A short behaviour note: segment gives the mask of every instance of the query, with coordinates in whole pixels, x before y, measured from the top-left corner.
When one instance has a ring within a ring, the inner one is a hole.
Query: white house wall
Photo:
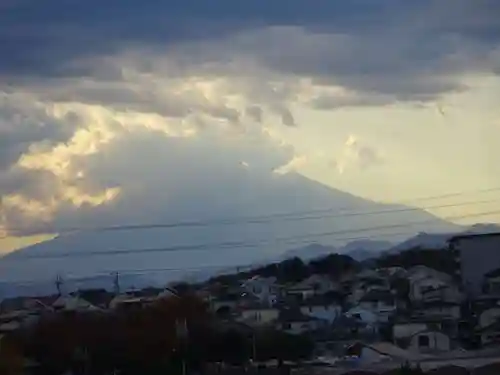
[[[418,351],[422,352],[429,351],[449,351],[451,346],[451,342],[449,337],[444,334],[440,332],[434,331],[428,331],[415,334],[411,339],[409,349],[413,351]],[[419,341],[421,336],[425,336],[428,338],[429,346],[425,346],[423,347],[419,345]]]
[[[398,339],[407,338],[412,336],[419,332],[421,332],[427,329],[427,325],[424,323],[406,323],[404,324],[395,324],[393,328],[393,333],[394,339]]]
[[[487,327],[496,322],[500,317],[500,308],[491,308],[482,312],[479,318],[479,325],[482,329],[483,328]]]

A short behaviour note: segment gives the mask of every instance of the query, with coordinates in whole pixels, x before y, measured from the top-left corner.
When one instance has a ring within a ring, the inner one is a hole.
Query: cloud
[[[87,212],[110,205],[114,207],[123,194],[129,199],[130,187],[134,180],[133,163],[129,163],[120,175],[115,159],[130,158],[120,152],[136,151],[139,159],[145,158],[144,147],[150,147],[150,138],[142,145],[136,143],[130,149],[123,145],[131,139],[142,139],[145,134],[156,135],[155,141],[168,145],[167,139],[188,139],[196,137],[199,147],[207,147],[214,141],[228,143],[219,146],[219,150],[211,149],[211,153],[228,152],[240,138],[251,139],[258,144],[271,140],[273,147],[277,146],[263,130],[261,123],[258,127],[240,116],[248,108],[260,108],[253,113],[281,121],[281,113],[276,113],[274,105],[286,108],[287,103],[277,97],[270,101],[273,106],[258,103],[254,104],[253,89],[247,89],[245,82],[221,77],[209,77],[193,76],[182,80],[171,76],[162,77],[160,72],[155,72],[155,77],[133,80],[143,73],[138,71],[130,71],[128,75],[130,81],[116,82],[117,86],[134,87],[135,92],[144,93],[149,90],[157,98],[157,102],[133,101],[137,98],[120,96],[114,97],[115,90],[105,91],[105,95],[81,95],[81,88],[94,87],[94,83],[84,78],[74,81],[73,85],[53,83],[47,86],[16,87],[17,91],[6,95],[10,100],[14,96],[24,97],[29,94],[32,100],[25,100],[16,113],[31,113],[33,126],[26,126],[27,141],[15,152],[9,152],[10,157],[2,162],[4,167],[0,170],[0,194],[2,201],[0,211],[5,219],[1,227],[14,234],[23,235],[44,231],[54,231],[58,223],[79,219]],[[155,105],[174,97],[188,109],[183,113],[163,109]],[[54,128],[55,137],[50,133],[37,134],[37,127],[44,123],[57,124]],[[103,163],[103,158],[112,158],[109,169],[103,170],[97,166]],[[246,161],[247,155],[234,154],[234,162],[243,156]],[[174,165],[170,170],[183,169],[186,165]],[[16,134],[15,128],[6,127],[6,131]],[[165,169],[157,164],[152,164],[152,168]],[[59,127],[69,130],[58,133]],[[15,147],[15,143],[8,143],[8,147]],[[266,168],[271,171],[273,162]],[[116,146],[120,151],[119,155],[115,152]],[[250,165],[250,159],[245,165]]]
[[[261,107],[253,105],[254,106],[249,106],[246,110],[246,115],[255,122],[262,123],[263,119],[264,112]]]
[[[363,170],[382,164],[384,160],[379,151],[374,148],[360,142],[357,136],[351,134],[344,143],[344,147],[338,158],[330,161],[330,166],[336,169],[340,174],[344,174],[348,169],[354,167]]]
[[[295,126],[296,125],[295,120],[290,110],[288,109],[283,109],[281,112],[281,120],[284,126],[285,125],[291,127]]]
[[[308,158],[304,155],[296,155],[285,164],[281,166],[274,169],[273,168],[273,173],[277,174],[278,175],[284,175],[293,172],[302,167],[308,162]]]
[[[498,67],[498,44],[500,28],[496,16],[500,11],[499,2],[486,0],[472,2],[465,0],[422,1],[417,3],[399,0],[376,3],[368,0],[339,1],[323,0],[275,2],[260,0],[242,3],[226,0],[205,3],[193,0],[176,4],[168,1],[143,4],[127,0],[73,2],[68,0],[13,0],[2,3],[0,14],[0,195],[0,228],[12,227],[32,228],[65,218],[79,217],[87,210],[104,210],[120,203],[123,196],[130,197],[139,178],[133,168],[148,169],[149,147],[168,147],[173,151],[179,143],[197,155],[195,144],[208,153],[199,155],[200,161],[209,154],[228,153],[230,161],[219,160],[220,170],[241,160],[281,175],[304,167],[313,157],[297,153],[277,129],[292,133],[310,124],[297,124],[296,108],[331,110],[351,106],[377,106],[405,102],[432,102],[444,94],[467,89],[463,82],[463,75],[494,72]],[[341,173],[351,167],[365,169],[384,162],[379,149],[351,139],[331,162]],[[204,168],[194,168],[199,160],[183,157],[183,164],[174,164],[175,151],[160,154],[163,159],[150,162],[158,170],[150,176],[153,187],[163,164],[169,164],[168,174],[177,177],[192,170],[205,176]],[[245,149],[247,143],[263,146],[266,160],[235,151],[235,146]],[[269,150],[268,141],[277,149]]]
[[[301,0],[279,1],[271,6],[263,0],[240,4],[227,0],[218,0],[209,6],[194,1],[178,4],[167,1],[138,5],[131,1],[98,3],[93,0],[78,5],[66,0],[48,0],[42,4],[31,1],[13,2],[0,14],[0,43],[3,47],[0,74],[13,82],[24,82],[28,79],[99,77],[101,81],[117,81],[123,72],[102,64],[102,58],[124,54],[138,53],[147,56],[169,55],[176,56],[169,66],[170,73],[181,76],[202,66],[207,71],[243,75],[251,73],[235,62],[245,60],[286,75],[313,77],[314,81],[335,84],[368,94],[377,94],[392,100],[429,100],[445,92],[463,89],[456,77],[466,71],[492,70],[495,63],[490,51],[497,45],[500,28],[496,19],[500,6],[495,0],[481,0],[473,3],[467,0],[426,0],[415,3],[402,0],[391,0],[381,3],[365,0],[343,1],[315,0],[305,3]],[[155,60],[142,59],[142,71],[157,70]],[[126,102],[133,92],[120,90]],[[369,99],[365,96],[362,103]]]

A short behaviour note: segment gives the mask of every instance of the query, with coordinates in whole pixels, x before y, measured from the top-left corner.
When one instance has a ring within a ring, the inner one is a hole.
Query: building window
[[[419,347],[429,347],[430,343],[429,337],[425,335],[423,335],[418,337],[418,343]]]

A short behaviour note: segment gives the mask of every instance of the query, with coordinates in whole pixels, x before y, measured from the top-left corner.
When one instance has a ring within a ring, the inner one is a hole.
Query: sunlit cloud
[[[304,166],[305,166],[308,160],[306,156],[302,155],[298,156],[295,156],[287,163],[281,166],[274,169],[273,172],[274,173],[278,175],[282,175],[295,171]]]
[[[230,164],[239,169],[264,170],[272,174],[311,173],[336,188],[346,181],[367,187],[363,174],[380,172],[399,180],[403,164],[416,166],[423,179],[434,180],[437,173],[425,159],[400,143],[414,141],[417,149],[433,150],[444,165],[450,165],[437,140],[450,139],[460,133],[462,142],[473,142],[471,134],[478,125],[476,119],[456,114],[449,100],[465,94],[480,101],[499,92],[495,76],[498,72],[497,22],[485,6],[461,0],[412,4],[392,0],[389,7],[367,7],[365,2],[318,2],[318,7],[295,0],[287,4],[289,12],[271,11],[267,2],[258,1],[252,6],[223,1],[199,20],[205,26],[184,32],[199,4],[177,8],[167,2],[142,9],[142,24],[130,23],[139,8],[131,3],[123,4],[112,19],[97,23],[95,7],[109,11],[109,4],[98,4],[93,0],[80,4],[81,10],[68,13],[79,21],[62,25],[51,12],[35,12],[40,5],[33,3],[33,20],[22,32],[28,47],[20,48],[16,40],[15,16],[0,15],[0,42],[7,42],[0,66],[0,128],[0,232],[9,233],[9,227],[36,228],[38,222],[55,223],[61,214],[77,220],[83,210],[112,208],[139,188],[134,167],[150,174],[150,189],[192,173],[205,173],[198,153],[177,163],[175,144],[201,151],[218,158],[221,184],[229,183],[224,174]],[[484,119],[498,115],[493,107],[477,111],[490,143],[498,133]],[[492,83],[489,94],[484,96],[466,77]],[[443,121],[443,115],[456,126],[447,130],[429,129],[431,121]],[[153,146],[159,148],[162,160],[143,160]],[[132,143],[135,148],[126,150],[132,168],[126,168],[120,148]],[[435,119],[414,123],[429,108],[434,108]],[[52,10],[67,6],[56,0],[51,0],[43,6]],[[228,19],[221,19],[217,6],[224,7]],[[498,160],[497,153],[492,151],[491,160]],[[370,16],[358,16],[364,9]]]

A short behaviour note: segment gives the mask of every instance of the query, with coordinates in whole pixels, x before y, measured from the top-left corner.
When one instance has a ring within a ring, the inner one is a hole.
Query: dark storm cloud
[[[209,1],[187,0],[181,2],[151,0],[143,2],[110,0],[105,2],[94,0],[83,1],[61,0],[32,1],[11,2],[0,13],[0,44],[3,56],[10,56],[0,62],[0,70],[12,74],[72,75],[84,73],[70,63],[74,58],[112,52],[133,45],[149,45],[165,47],[182,40],[201,39],[215,37],[243,29],[261,26],[278,25],[319,26],[333,22],[337,30],[350,30],[356,24],[373,25],[381,9],[377,6],[368,6],[372,2],[365,0],[354,0],[349,2],[322,0],[305,1],[293,0],[270,2],[266,0],[256,0],[249,2],[222,0]]]
[[[68,139],[73,134],[77,120],[73,119],[69,116],[59,120],[47,114],[43,109],[32,106],[23,107],[30,102],[28,99],[19,98],[19,100],[3,100],[0,96],[0,172],[8,168],[28,149],[31,144],[44,141],[48,143],[53,143]]]
[[[227,0],[203,0],[165,1],[151,0],[140,2],[133,0],[84,1],[64,0],[26,0],[8,2],[0,13],[0,44],[3,57],[0,62],[0,71],[7,75],[22,74],[68,76],[85,74],[85,68],[76,66],[72,62],[77,58],[115,52],[127,47],[150,45],[161,48],[168,48],[180,41],[210,39],[246,29],[253,29],[265,26],[298,26],[315,31],[346,34],[378,34],[382,29],[392,26],[403,27],[417,23],[426,25],[432,31],[461,34],[486,42],[497,42],[500,26],[493,15],[500,15],[500,3],[494,0],[421,1],[411,2],[400,0],[308,0],[278,0],[270,2],[266,0],[241,1]],[[425,40],[418,48],[423,57],[429,57],[437,51],[426,51]],[[353,71],[363,67],[352,66]],[[334,70],[325,63],[324,68]]]

